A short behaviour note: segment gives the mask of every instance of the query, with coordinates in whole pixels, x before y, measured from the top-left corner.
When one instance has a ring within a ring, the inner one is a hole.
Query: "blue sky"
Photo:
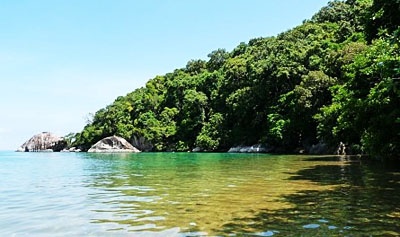
[[[301,24],[304,19],[308,19],[329,1],[322,0],[163,0],[59,0],[2,0],[0,6],[0,150],[14,150],[33,135],[47,130],[61,136],[71,132],[79,132],[85,124],[87,115],[93,113],[111,103],[118,97],[145,85],[147,80],[185,66],[190,59],[207,59],[207,54],[218,48],[224,48],[230,51],[241,42],[262,36],[272,36]]]

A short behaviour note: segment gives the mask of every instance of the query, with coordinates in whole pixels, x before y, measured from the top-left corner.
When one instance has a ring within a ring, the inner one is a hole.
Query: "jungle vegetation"
[[[152,151],[188,151],[196,147],[206,151],[224,151],[235,145],[269,144],[282,152],[292,152],[299,148],[309,149],[311,145],[322,142],[334,148],[340,142],[347,144],[353,151],[383,157],[398,157],[400,150],[400,0],[347,0],[330,2],[311,18],[300,25],[276,36],[257,38],[241,43],[230,52],[224,49],[217,49],[208,54],[208,60],[190,60],[184,67],[150,79],[145,86],[117,99],[111,104],[97,111],[81,132],[76,134],[73,145],[86,149],[103,137],[117,135],[129,140],[141,138],[152,144]]]

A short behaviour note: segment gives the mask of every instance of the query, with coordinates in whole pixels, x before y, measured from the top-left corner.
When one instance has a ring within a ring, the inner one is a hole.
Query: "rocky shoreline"
[[[293,152],[285,152],[283,151],[279,152],[277,148],[264,144],[256,144],[249,146],[241,145],[232,147],[225,152],[231,153],[289,153],[300,154],[323,155],[345,155],[349,153],[344,143],[340,143],[336,149],[334,149],[323,143],[319,143],[314,145],[313,145],[307,149],[298,149]],[[35,135],[20,146],[16,151],[19,152],[82,152],[81,148],[74,147],[70,147],[66,139],[49,132],[42,132],[42,133]],[[102,139],[93,145],[87,152],[92,153],[133,153],[142,152],[135,146],[134,146],[123,138],[114,135]],[[140,144],[145,143],[137,139],[132,142],[143,149],[143,148]],[[207,152],[202,149],[197,147],[190,151],[193,152]],[[147,148],[152,144],[145,144]],[[145,151],[149,151],[152,149],[144,149]]]

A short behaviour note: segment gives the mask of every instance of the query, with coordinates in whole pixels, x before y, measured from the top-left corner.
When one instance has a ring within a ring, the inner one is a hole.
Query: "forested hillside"
[[[230,52],[220,48],[211,52],[206,60],[190,60],[185,67],[149,80],[145,86],[117,99],[111,104],[95,113],[92,120],[84,128],[82,132],[76,134],[74,145],[86,149],[102,138],[112,135],[118,135],[130,140],[135,139],[151,145],[153,151],[187,151],[197,147],[207,151],[224,151],[235,145],[267,144],[280,152],[292,152],[298,149],[309,149],[313,144],[324,143],[334,148],[342,141],[354,152],[361,152],[379,156],[396,157],[400,149],[400,49],[400,2],[396,0],[349,0],[331,2],[312,17],[299,26],[273,37],[251,39],[248,43],[241,43]]]

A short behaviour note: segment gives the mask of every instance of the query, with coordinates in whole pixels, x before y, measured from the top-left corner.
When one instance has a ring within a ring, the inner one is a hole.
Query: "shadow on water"
[[[398,167],[377,162],[373,163],[360,160],[346,160],[338,163],[338,157],[313,157],[305,161],[327,161],[328,163],[307,168],[294,172],[287,182],[304,180],[327,186],[332,184],[333,188],[325,190],[306,190],[283,196],[284,200],[294,205],[290,208],[275,210],[261,210],[252,217],[247,218],[235,219],[223,226],[219,233],[224,236],[234,233],[238,236],[400,236],[400,173]]]

